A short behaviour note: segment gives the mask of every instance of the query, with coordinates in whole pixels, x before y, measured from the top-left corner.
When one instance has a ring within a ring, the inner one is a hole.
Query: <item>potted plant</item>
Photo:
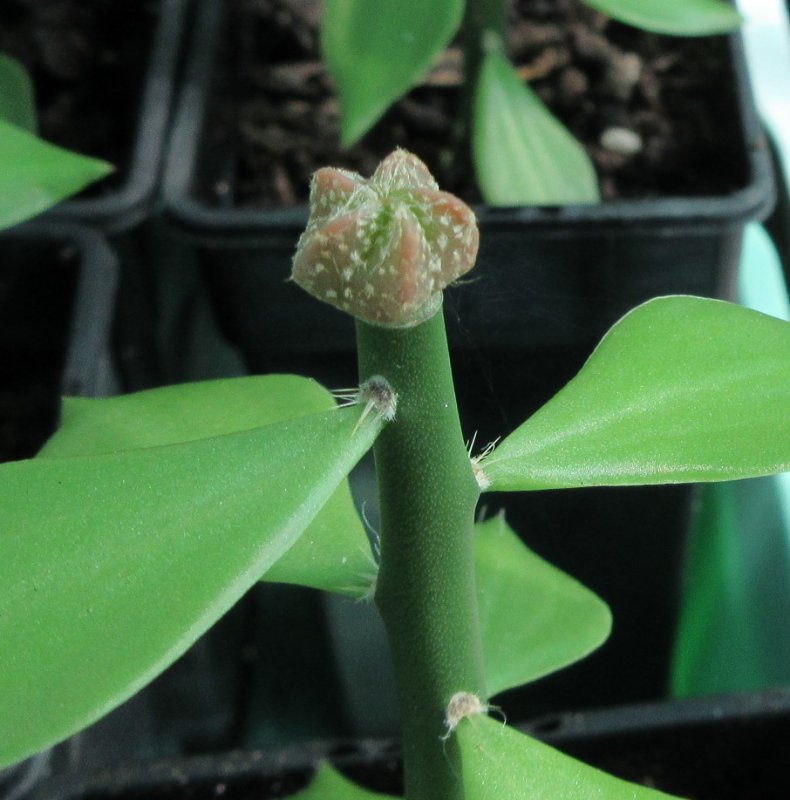
[[[357,317],[360,384],[340,395],[343,407],[313,381],[283,374],[180,385],[106,400],[70,400],[61,429],[36,459],[0,466],[0,507],[7,536],[0,539],[3,598],[0,693],[7,712],[1,720],[0,759],[10,763],[81,728],[139,689],[233,605],[260,577],[336,591],[351,597],[374,597],[389,632],[403,721],[406,797],[420,798],[519,796],[538,788],[547,796],[658,798],[666,795],[594,771],[489,716],[489,696],[578,660],[606,639],[612,619],[600,598],[526,549],[500,513],[474,525],[480,493],[730,479],[784,471],[790,464],[788,418],[789,323],[720,301],[682,296],[659,298],[632,311],[612,328],[569,386],[496,445],[470,454],[460,431],[442,314],[442,288],[472,268],[479,239],[473,212],[457,198],[441,191],[417,157],[396,150],[368,181],[344,170],[324,169],[314,177],[310,220],[294,259],[293,279],[310,293]],[[349,497],[345,476],[372,445],[376,458],[381,527],[372,550]],[[371,795],[324,767],[306,797]]]
[[[579,369],[592,346],[620,315],[649,296],[676,291],[731,298],[743,220],[766,211],[771,185],[760,131],[753,112],[738,37],[705,41],[719,54],[713,72],[731,76],[728,100],[715,100],[707,113],[719,120],[710,148],[722,145],[721,129],[736,133],[738,157],[728,144],[705,168],[702,155],[687,163],[674,187],[677,196],[609,199],[598,205],[502,208],[475,207],[483,231],[479,275],[471,285],[461,282],[448,290],[445,306],[451,347],[464,356],[457,361],[459,403],[467,433],[490,439],[544,402]],[[354,332],[349,320],[312,305],[286,279],[293,249],[306,219],[306,207],[266,208],[242,205],[238,197],[267,181],[300,191],[289,168],[305,167],[291,145],[308,140],[313,149],[327,146],[314,126],[333,109],[320,62],[277,63],[284,43],[317,36],[316,5],[260,4],[275,11],[263,19],[242,2],[234,6],[208,3],[199,6],[180,107],[175,119],[164,182],[165,214],[185,251],[180,262],[191,258],[205,277],[221,329],[254,373],[296,368],[334,384],[353,381]],[[598,656],[601,702],[654,699],[664,692],[676,610],[677,584],[692,500],[688,487],[648,487],[635,494],[608,489],[518,500],[509,512],[520,530],[528,519],[532,545],[600,591],[604,587],[620,621],[609,649]],[[688,173],[721,173],[720,163],[739,163],[739,176],[716,199],[684,196]],[[601,562],[591,536],[572,535],[579,517],[596,521],[597,534],[615,543],[628,569]],[[455,142],[446,126],[435,131],[427,121],[418,144],[441,166],[441,151]],[[619,581],[628,572],[641,574],[642,601],[651,600],[655,629],[648,632],[634,613],[634,583]],[[611,23],[612,31],[647,43],[646,63],[662,63],[655,49],[666,42]],[[455,91],[429,85],[417,91],[395,118],[394,130],[404,127],[423,93]],[[515,384],[509,366],[515,354],[526,352],[534,366],[528,379]],[[237,112],[232,99],[259,116],[236,128],[223,124]],[[392,144],[389,126],[370,133],[371,149]],[[268,142],[276,157],[263,161],[262,148],[240,151],[239,143]],[[569,678],[561,675],[555,694],[579,699]],[[630,533],[635,525],[644,527],[646,546],[636,546]],[[628,653],[635,660],[625,676],[614,668]],[[279,128],[268,115],[279,110],[291,115]],[[265,314],[249,299],[263,296],[270,299]],[[693,43],[672,39],[672,47],[689,48]],[[292,100],[285,91],[296,86],[301,95]],[[262,66],[248,59],[254,52],[262,56]],[[304,128],[288,127],[293,119],[302,120]],[[309,104],[316,93],[319,111]],[[692,64],[703,63],[694,50]]]

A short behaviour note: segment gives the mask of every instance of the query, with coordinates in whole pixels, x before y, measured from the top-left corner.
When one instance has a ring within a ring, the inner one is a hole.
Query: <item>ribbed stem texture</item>
[[[472,692],[485,701],[485,693],[474,574],[473,520],[479,492],[463,441],[453,387],[442,311],[414,329],[388,329],[357,322],[360,381],[379,374],[388,380],[398,397],[396,417],[381,434],[375,446],[381,517],[381,564],[375,598],[386,626],[394,659],[403,727],[406,800],[462,800],[458,755],[452,737],[444,741],[446,706],[456,691]]]

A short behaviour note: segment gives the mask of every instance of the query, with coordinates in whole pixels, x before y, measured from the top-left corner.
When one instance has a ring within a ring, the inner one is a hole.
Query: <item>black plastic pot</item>
[[[731,297],[743,223],[766,214],[772,201],[770,161],[751,98],[740,39],[732,35],[730,73],[721,85],[737,105],[728,135],[734,137],[731,167],[738,190],[726,196],[608,202],[603,205],[506,209],[478,208],[482,247],[472,283],[450,293],[461,320],[450,319],[452,340],[462,347],[470,337],[481,346],[510,347],[561,345],[598,337],[613,321],[639,302],[657,294],[680,292]],[[353,346],[353,327],[348,319],[328,308],[319,307],[293,285],[285,284],[296,241],[306,221],[305,208],[263,210],[233,206],[233,143],[219,140],[210,123],[212,93],[217,85],[232,93],[225,34],[228,12],[226,5],[202,1],[198,9],[185,78],[185,86],[174,122],[164,185],[167,218],[198,245],[225,334],[242,349],[255,370],[281,354],[345,353]],[[225,181],[229,193],[226,207],[211,205],[206,199],[217,181]]]
[[[733,166],[741,188],[722,197],[672,198],[556,208],[478,209],[481,232],[481,253],[471,280],[446,292],[445,315],[449,329],[460,410],[466,435],[483,444],[512,429],[573,376],[607,327],[632,306],[654,295],[679,292],[732,298],[744,223],[767,213],[773,197],[769,157],[751,98],[738,36],[729,38],[731,84],[725,90],[732,95]],[[296,240],[307,219],[304,207],[270,211],[232,206],[234,148],[210,124],[215,89],[233,90],[224,30],[228,22],[226,4],[199,2],[182,95],[174,122],[163,184],[166,218],[204,275],[221,330],[254,372],[287,371],[309,374],[333,387],[353,385],[355,376],[353,323],[350,319],[310,298],[287,280]],[[693,491],[686,486],[632,489],[590,490],[488,498],[490,511],[505,505],[511,523],[532,547],[600,593],[611,604],[615,619],[614,636],[603,650],[573,668],[507,698],[514,719],[543,710],[597,706],[662,697],[665,689],[685,539],[693,504]],[[207,200],[218,181],[228,189],[227,206],[217,207]]]
[[[670,793],[696,800],[744,800],[748,798],[778,800],[790,794],[790,779],[783,768],[790,745],[790,690],[779,689],[761,693],[697,698],[659,704],[644,704],[598,712],[566,714],[535,721],[531,731],[573,756],[626,779],[654,786]]]
[[[113,161],[117,174],[49,210],[43,218],[52,222],[86,224],[100,230],[110,238],[120,261],[122,287],[118,301],[118,325],[125,345],[118,353],[118,366],[125,386],[153,382],[148,376],[157,374],[158,364],[153,330],[156,322],[152,299],[152,276],[158,257],[159,238],[156,226],[150,220],[157,206],[167,135],[172,112],[190,6],[189,0],[147,0],[119,12],[128,15],[129,38],[140,38],[144,50],[139,59],[141,66],[129,63],[130,49],[111,53],[117,71],[124,79],[112,85],[96,76],[95,96],[90,97],[91,107],[100,104],[105,96],[113,100],[112,109],[129,108],[130,124],[127,149],[119,145],[115,156],[102,152],[87,153]],[[68,147],[69,131],[65,128],[58,132],[67,140],[53,142]],[[110,3],[95,11],[97,17],[111,13]],[[77,129],[87,123],[78,117],[70,122]],[[107,122],[107,126],[118,132],[120,125]],[[100,123],[102,109],[94,111]],[[111,23],[117,24],[117,12]],[[91,22],[91,12],[84,17]],[[56,40],[54,50],[59,53]]]
[[[745,696],[707,699],[662,705],[626,707],[606,712],[565,715],[524,728],[571,755],[621,777],[696,800],[783,800],[790,792],[790,778],[786,769],[787,749],[790,744],[790,693],[779,692]],[[320,743],[285,750],[222,754],[215,757],[181,760],[52,781],[33,795],[34,800],[57,800],[157,798],[207,800],[220,796],[229,800],[252,797],[262,800],[285,797],[304,786],[317,763],[328,759],[350,777],[374,790],[395,794],[402,790],[399,777],[400,761],[399,748],[393,743],[370,741],[344,741],[327,744]]]
[[[9,439],[2,460],[32,456],[55,428],[61,394],[81,396],[100,396],[115,392],[117,386],[112,356],[112,328],[118,277],[117,257],[99,234],[85,227],[61,223],[32,222],[0,234],[0,340],[4,377],[4,429],[19,428],[20,440]]]
[[[47,214],[49,218],[89,224],[113,234],[134,228],[148,216],[155,205],[164,156],[167,133],[173,107],[177,73],[182,52],[182,43],[188,9],[188,0],[161,0],[155,26],[151,31],[145,69],[132,84],[136,86],[135,93],[126,100],[129,105],[138,109],[130,149],[124,162],[114,165],[120,173],[119,186],[112,190],[66,200]],[[142,8],[135,11],[129,9],[124,13],[142,13]]]

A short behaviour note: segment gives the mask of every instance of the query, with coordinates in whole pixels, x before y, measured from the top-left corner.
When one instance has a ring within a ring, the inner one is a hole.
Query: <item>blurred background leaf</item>
[[[325,60],[338,89],[342,113],[341,135],[344,146],[352,144],[368,131],[389,106],[408,91],[428,70],[436,57],[448,44],[460,25],[464,5],[463,0],[338,0],[326,0],[322,25],[322,43]]]
[[[710,35],[730,32],[738,28],[742,20],[737,11],[728,3],[723,0],[582,0],[588,5],[617,20],[651,32],[687,36]]]
[[[33,85],[28,73],[17,61],[4,54],[0,54],[0,119],[34,134],[37,127]]]
[[[584,149],[535,94],[519,77],[503,54],[495,48],[485,54],[475,93],[472,134],[472,144],[477,180],[486,203],[497,206],[544,205],[599,202],[600,198],[595,170]]]

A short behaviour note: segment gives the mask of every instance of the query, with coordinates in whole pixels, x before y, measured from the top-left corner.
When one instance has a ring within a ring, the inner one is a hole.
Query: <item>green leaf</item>
[[[0,119],[34,134],[36,130],[36,116],[33,85],[27,71],[15,60],[3,54],[0,54],[0,113]]]
[[[265,581],[300,585],[347,596],[356,599],[370,599],[378,568],[354,504],[348,482],[344,480],[294,545],[262,576]]]
[[[476,563],[477,587],[487,690],[491,695],[534,680],[581,659],[605,641],[611,631],[611,615],[606,604],[592,592],[530,551],[519,539],[501,514],[476,526]]]
[[[60,427],[41,449],[37,458],[102,454],[188,442],[243,431],[335,408],[332,394],[314,380],[294,375],[277,375],[254,376],[179,384],[107,398],[64,398]]]
[[[429,69],[437,55],[445,48],[460,25],[463,11],[463,0],[437,0],[427,3],[422,0],[401,0],[381,3],[370,0],[326,0],[322,27],[322,42],[325,60],[338,89],[342,113],[341,134],[344,147],[353,144],[373,125],[390,105],[409,90]]]
[[[391,800],[392,796],[370,791],[359,786],[346,778],[334,769],[327,763],[323,763],[319,767],[313,780],[308,788],[291,796],[291,800]]]
[[[621,780],[580,762],[538,741],[483,715],[473,715],[461,721],[455,733],[461,753],[462,780],[465,800],[501,800],[505,798],[529,798],[533,800],[655,800],[671,798],[668,794]]]
[[[698,495],[698,509],[687,545],[683,593],[677,627],[673,657],[671,689],[674,696],[753,692],[785,684],[790,668],[790,474],[750,480],[706,485]]]
[[[0,209],[0,228],[8,227],[40,213],[109,173],[113,168],[105,162],[82,156],[50,144],[30,133],[0,119]]]
[[[595,170],[583,148],[529,87],[521,81],[510,63],[498,49],[492,47],[484,58],[476,88],[473,118],[473,151],[477,180],[487,204],[497,206],[595,203],[600,201]]]
[[[39,453],[39,457],[90,455],[191,441],[245,430],[333,408],[335,403],[331,393],[312,380],[292,375],[267,375],[183,384],[103,399],[65,398],[61,427]],[[265,580],[298,584],[359,598],[368,593],[375,573],[375,566],[365,532],[354,505],[348,483],[345,479],[293,547],[264,576]]]
[[[722,301],[680,296],[651,300],[626,315],[605,336],[577,376],[549,402],[511,434],[481,465],[494,490],[526,490],[603,485],[631,485],[726,480],[757,476],[790,470],[790,323]]]
[[[735,8],[723,0],[582,0],[588,5],[617,20],[648,31],[679,36],[711,35],[730,32],[738,28],[742,20]]]
[[[375,438],[383,422],[373,414],[360,423],[361,408],[348,407],[202,440],[98,455],[42,458],[0,465],[0,693],[0,767],[58,741],[102,716],[151,680],[190,646],[292,545]]]

